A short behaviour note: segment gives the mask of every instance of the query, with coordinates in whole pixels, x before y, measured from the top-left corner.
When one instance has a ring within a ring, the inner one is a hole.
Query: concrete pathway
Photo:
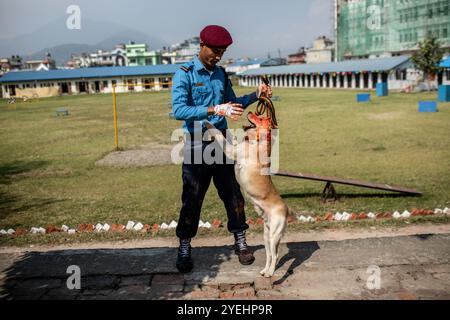
[[[250,242],[255,250],[256,262],[250,266],[241,266],[230,245],[232,239],[200,239],[192,252],[195,263],[194,272],[181,276],[173,266],[176,254],[175,239],[157,240],[158,246],[152,247],[152,240],[146,241],[144,247],[121,247],[117,243],[114,248],[64,248],[27,250],[11,248],[0,248],[0,299],[255,299],[450,299],[450,226],[431,227],[422,229],[420,234],[405,235],[400,232],[369,237],[334,240],[306,240],[296,234],[288,234],[281,246],[281,257],[275,276],[271,279],[262,278],[259,273],[264,264],[265,254],[260,235],[253,236]],[[75,288],[79,279],[80,289]]]

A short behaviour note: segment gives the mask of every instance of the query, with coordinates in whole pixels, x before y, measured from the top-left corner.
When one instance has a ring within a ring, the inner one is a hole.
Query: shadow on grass
[[[27,200],[26,203],[19,196],[0,190],[0,219],[4,219],[10,214],[21,212],[36,208],[41,208],[57,202],[60,202],[64,200],[56,200],[51,198],[43,199],[37,199]],[[21,161],[16,161],[0,165],[0,187],[3,185],[7,186],[12,184],[16,180],[20,179],[28,173],[45,167],[50,163],[46,161],[33,161],[29,162]]]
[[[46,161],[33,161],[29,162],[21,161],[16,161],[0,165],[0,184],[8,185],[11,184],[13,179],[19,175],[24,174],[30,172],[34,170],[40,169],[48,165],[50,163]]]

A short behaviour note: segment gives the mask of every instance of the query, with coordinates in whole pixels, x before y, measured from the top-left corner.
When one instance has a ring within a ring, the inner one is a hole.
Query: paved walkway
[[[263,246],[259,244],[254,245],[256,261],[252,266],[241,266],[230,245],[212,243],[194,248],[193,253],[195,268],[193,272],[185,275],[178,274],[174,266],[176,248],[167,246],[138,248],[106,249],[73,249],[42,251],[22,251],[5,248],[0,250],[0,299],[7,299],[450,299],[450,232],[444,233],[340,240],[292,241],[293,236],[285,237],[288,241],[281,244],[281,257],[276,274],[271,281],[258,275],[264,264],[265,255]],[[76,274],[66,272],[70,266],[78,266],[81,272],[80,289],[69,290],[66,283],[76,284]]]

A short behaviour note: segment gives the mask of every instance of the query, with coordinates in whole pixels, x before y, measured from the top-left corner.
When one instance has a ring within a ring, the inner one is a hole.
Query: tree
[[[427,36],[423,41],[418,43],[419,49],[412,57],[412,61],[419,70],[423,72],[423,76],[424,80],[428,82],[428,91],[431,87],[431,81],[435,79],[436,75],[440,69],[439,64],[442,60],[443,54],[442,50],[440,49],[440,45],[436,38],[432,36]]]

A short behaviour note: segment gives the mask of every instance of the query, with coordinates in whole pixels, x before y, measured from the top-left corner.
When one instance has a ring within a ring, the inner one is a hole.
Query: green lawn
[[[389,97],[375,98],[368,104],[356,104],[355,92],[333,90],[280,89],[274,88],[274,94],[281,97],[275,104],[280,131],[280,168],[287,170],[358,179],[415,188],[425,192],[423,197],[399,197],[386,192],[335,185],[340,197],[340,202],[321,204],[320,197],[324,184],[316,182],[274,177],[275,184],[291,208],[298,211],[306,210],[319,214],[332,210],[360,211],[403,210],[417,207],[431,209],[450,205],[450,104],[439,103],[439,113],[418,113],[417,101],[424,99],[436,99],[437,93],[405,94],[391,93]],[[177,220],[181,194],[181,167],[174,165],[153,167],[120,169],[96,167],[95,162],[114,149],[112,102],[111,95],[92,95],[86,96],[49,98],[30,103],[20,103],[12,110],[4,101],[0,102],[0,228],[42,226],[49,224],[76,226],[80,223],[125,223],[129,220],[152,224]],[[142,93],[118,95],[119,108],[120,146],[125,149],[132,149],[150,142],[169,144],[172,130],[180,127],[182,123],[169,119],[170,92]],[[212,184],[204,203],[202,215],[204,221],[216,218],[226,220],[224,209]],[[71,112],[68,118],[55,117],[55,109],[66,106]],[[247,205],[248,217],[257,217],[252,207]],[[250,90],[238,87],[237,93],[242,94]],[[243,119],[231,127],[242,126]]]

